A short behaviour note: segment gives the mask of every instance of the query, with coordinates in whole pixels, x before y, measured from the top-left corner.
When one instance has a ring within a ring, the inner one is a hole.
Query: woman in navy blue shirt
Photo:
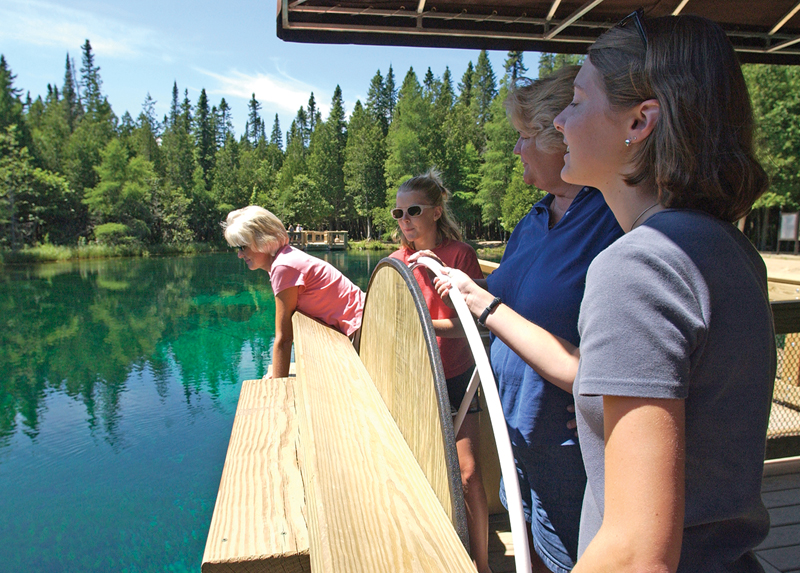
[[[533,571],[569,572],[576,561],[581,507],[586,480],[579,444],[572,428],[574,417],[568,410],[575,404],[571,393],[579,341],[577,325],[587,269],[595,256],[623,233],[598,190],[568,183],[560,179],[566,150],[562,136],[553,126],[553,118],[571,102],[577,67],[569,66],[537,81],[521,80],[514,85],[505,103],[510,120],[520,135],[514,150],[524,165],[524,182],[548,192],[514,228],[499,268],[486,279],[486,285],[477,284],[458,271],[450,271],[451,278],[465,296],[468,307],[492,333],[491,364],[497,380],[517,464],[526,517],[530,521],[535,550]],[[446,293],[448,285],[440,284],[440,293]]]

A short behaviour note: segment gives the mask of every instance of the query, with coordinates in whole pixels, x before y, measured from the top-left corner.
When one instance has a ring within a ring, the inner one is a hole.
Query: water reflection
[[[0,331],[0,440],[8,437],[20,423],[27,436],[34,437],[38,433],[41,401],[47,390],[57,390],[84,403],[90,427],[102,427],[110,440],[115,441],[120,394],[124,392],[130,373],[149,365],[162,395],[172,363],[179,369],[187,401],[200,390],[216,397],[223,382],[237,383],[239,373],[235,368],[246,345],[254,356],[266,356],[274,322],[274,303],[265,276],[248,273],[234,257],[215,255],[185,258],[96,261],[7,270],[0,275],[0,302],[4,324]],[[253,374],[263,374],[263,360]]]
[[[242,380],[262,376],[269,363],[274,330],[274,301],[265,272],[250,272],[233,254],[174,258],[110,260],[0,269],[0,500],[0,569],[12,571],[197,571],[201,559]],[[371,269],[385,253],[319,253],[365,289]]]

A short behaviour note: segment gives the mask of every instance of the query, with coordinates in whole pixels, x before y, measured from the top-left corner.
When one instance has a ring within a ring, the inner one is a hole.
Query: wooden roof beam
[[[561,0],[553,0],[553,2],[548,13],[546,17],[546,21],[550,21],[554,18],[555,13],[561,2]]]
[[[603,2],[603,0],[590,0],[572,14],[562,21],[560,25],[543,35],[543,39],[550,40],[553,38],[581,17]]]
[[[680,14],[680,13],[689,1],[690,0],[682,0],[672,13],[673,16],[676,16]]]
[[[800,1],[795,4],[795,5],[774,27],[770,30],[769,35],[773,35],[785,25],[800,9]]]

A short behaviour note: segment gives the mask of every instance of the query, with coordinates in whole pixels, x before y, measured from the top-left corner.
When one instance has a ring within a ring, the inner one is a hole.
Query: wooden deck
[[[766,573],[800,573],[800,457],[766,461],[761,495],[770,514],[771,524],[770,534],[756,550],[756,554]],[[490,517],[489,562],[494,573],[511,573],[515,571],[510,528],[507,514],[495,514]]]

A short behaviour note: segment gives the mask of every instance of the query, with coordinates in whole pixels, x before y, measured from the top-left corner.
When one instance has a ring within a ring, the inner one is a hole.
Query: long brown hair
[[[647,38],[646,46],[635,27],[614,27],[599,38],[589,50],[589,59],[599,72],[612,110],[628,109],[648,99],[656,99],[660,105],[660,114],[654,130],[647,139],[638,145],[626,183],[636,185],[649,181],[657,187],[661,204],[669,208],[688,208],[702,210],[727,221],[735,221],[748,213],[753,203],[768,187],[767,176],[755,156],[753,145],[754,120],[749,96],[740,65],[730,42],[722,29],[712,21],[697,16],[683,15],[642,21]]]

